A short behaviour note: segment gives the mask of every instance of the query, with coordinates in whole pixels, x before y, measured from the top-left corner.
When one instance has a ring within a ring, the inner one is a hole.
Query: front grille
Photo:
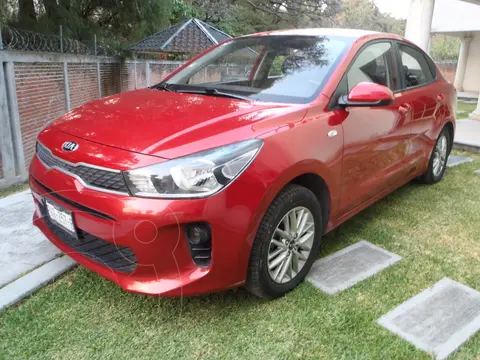
[[[67,198],[52,190],[46,186],[41,183],[32,176],[33,181],[41,188],[45,191],[51,196],[55,198],[60,200],[70,206],[90,215],[96,216],[96,217],[107,220],[116,221],[116,219],[111,216],[90,208],[73,201]]]
[[[77,228],[78,240],[67,232],[52,222],[47,214],[44,205],[40,205],[44,221],[57,238],[67,245],[75,251],[92,260],[112,270],[124,273],[131,273],[136,267],[136,257],[132,249],[111,243],[97,237]]]
[[[73,164],[56,157],[45,147],[39,143],[37,143],[37,155],[43,164],[49,168],[55,167],[71,174],[75,175],[84,181],[88,185],[95,188],[109,190],[128,194],[129,192],[122,174],[119,172],[110,171],[84,165],[79,165]]]

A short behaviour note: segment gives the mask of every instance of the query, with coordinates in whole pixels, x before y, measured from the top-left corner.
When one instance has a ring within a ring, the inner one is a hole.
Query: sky
[[[411,0],[374,0],[374,1],[382,12],[389,13],[393,16],[397,18],[406,19],[408,15],[409,6]]]

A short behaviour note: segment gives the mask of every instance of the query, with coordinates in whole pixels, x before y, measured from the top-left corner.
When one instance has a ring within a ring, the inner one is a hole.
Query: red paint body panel
[[[350,35],[358,38],[334,71],[316,100],[302,105],[263,103],[200,95],[174,93],[146,89],[116,95],[86,104],[62,116],[39,134],[39,141],[56,156],[72,163],[80,162],[122,171],[154,164],[215,147],[247,139],[262,138],[264,144],[257,157],[239,177],[219,193],[203,199],[149,199],[103,192],[86,188],[76,179],[55,169],[47,169],[36,156],[30,165],[30,185],[37,203],[47,196],[73,212],[77,227],[106,241],[131,248],[136,255],[138,267],[128,274],[113,271],[75,252],[52,233],[37,210],[34,215],[34,222],[57,247],[82,264],[115,282],[128,291],[165,296],[192,295],[220,290],[241,285],[245,281],[250,251],[259,223],[272,201],[284,186],[300,175],[314,174],[322,178],[328,188],[330,209],[326,231],[329,231],[388,193],[425,172],[436,138],[447,122],[455,123],[453,108],[455,93],[453,86],[445,81],[438,70],[438,79],[430,85],[389,95],[395,97],[391,106],[331,108],[330,100],[355,54],[368,41],[378,39],[405,40],[395,35],[350,31]],[[184,229],[186,223],[208,221],[212,230],[212,263],[206,268],[197,267],[191,259]],[[115,220],[104,220],[79,210],[47,193],[39,183],[71,201],[109,216]],[[328,33],[345,35],[349,32],[323,29],[263,33],[256,36],[282,34],[311,35]],[[68,153],[62,150],[62,143],[73,140],[78,143],[81,150]],[[371,99],[385,95],[374,91],[378,86],[371,85]]]

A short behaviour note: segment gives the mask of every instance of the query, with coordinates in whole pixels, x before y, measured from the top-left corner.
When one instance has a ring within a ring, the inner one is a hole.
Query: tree
[[[36,20],[36,13],[35,9],[34,0],[19,0],[19,23],[25,25],[23,26],[27,26],[30,24],[34,23]]]
[[[313,24],[319,26],[324,20],[334,16],[340,11],[340,0],[334,0],[259,0],[255,1],[251,0],[245,0],[246,3],[256,10],[269,14],[272,18],[275,24],[284,23],[294,27],[300,27]]]
[[[192,0],[191,3],[196,12],[196,16],[202,20],[211,24],[232,35],[239,35],[270,30],[290,28],[311,27],[320,27],[328,23],[328,20],[335,16],[340,9],[340,0]]]
[[[403,36],[405,29],[405,21],[403,20],[396,19],[389,15],[381,12],[374,2],[370,0],[343,0],[341,5],[342,9],[336,18],[332,26],[367,30],[396,33]]]
[[[433,59],[437,61],[448,60],[457,60],[458,58],[461,44],[461,40],[457,37],[441,35],[433,35],[431,42],[430,53]]]
[[[93,40],[93,34],[97,34],[101,38],[119,43],[127,43],[157,31],[169,25],[174,3],[184,2],[180,0],[50,0],[9,0],[10,2],[2,11],[2,15],[9,9],[19,9],[10,13],[7,22],[12,25],[25,29],[50,34],[58,34],[59,26],[63,27],[64,35],[87,43]]]

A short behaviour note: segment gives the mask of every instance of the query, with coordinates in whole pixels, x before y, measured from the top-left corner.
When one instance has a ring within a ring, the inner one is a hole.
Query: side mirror
[[[361,82],[353,87],[348,95],[344,95],[339,98],[338,104],[343,107],[354,107],[352,106],[360,107],[387,106],[393,103],[395,99],[393,92],[387,87],[379,84],[368,82]]]

